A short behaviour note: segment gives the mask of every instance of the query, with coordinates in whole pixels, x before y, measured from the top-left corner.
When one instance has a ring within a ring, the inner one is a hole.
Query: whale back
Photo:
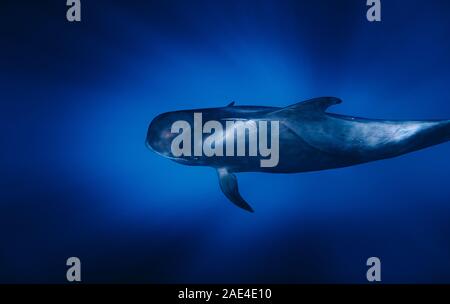
[[[318,151],[335,156],[337,161],[341,164],[343,159],[352,164],[396,156],[450,140],[450,120],[424,121],[400,121],[358,118],[325,112],[331,106],[341,103],[340,99],[332,97],[322,97],[295,104],[273,112],[269,115],[273,119],[277,119],[306,143]]]

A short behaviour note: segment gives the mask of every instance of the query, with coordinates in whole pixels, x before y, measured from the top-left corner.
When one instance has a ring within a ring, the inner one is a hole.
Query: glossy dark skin
[[[318,109],[314,109],[298,107],[291,110],[273,107],[245,106],[228,106],[228,107],[178,111],[161,114],[152,121],[147,134],[147,143],[150,148],[162,155],[186,165],[199,165],[220,168],[226,167],[233,172],[240,172],[251,171],[281,173],[293,173],[329,169],[347,166],[396,156],[444,142],[450,140],[450,121],[399,121],[366,119],[327,113]],[[170,128],[172,123],[178,120],[186,120],[192,125],[194,112],[201,112],[203,116],[203,122],[210,120],[223,121],[229,119],[275,120],[280,121],[280,161],[276,167],[268,168],[260,168],[260,156],[247,157],[217,157],[195,156],[174,158],[170,150],[170,143],[177,134],[170,134]],[[338,103],[338,99],[331,99],[331,104]]]
[[[328,107],[340,103],[339,99],[331,97],[323,97],[310,100],[284,108],[251,106],[238,106],[230,105],[226,107],[171,112],[162,114],[155,118],[149,126],[146,143],[149,148],[159,154],[182,164],[189,165],[209,166],[222,170],[219,179],[227,178],[234,172],[294,173],[339,168],[397,156],[445,142],[450,140],[450,120],[402,121],[367,119],[329,113],[325,112]],[[193,126],[193,117],[195,112],[201,112],[203,116],[203,122],[210,120],[223,121],[228,120],[254,120],[279,121],[280,128],[279,137],[279,164],[274,167],[260,167],[260,156],[230,157],[184,156],[175,158],[171,153],[170,146],[173,138],[179,134],[172,134],[170,130],[172,123],[178,120],[186,120]],[[228,191],[235,191],[238,195],[237,182],[234,189],[225,191],[221,184],[222,189],[233,202],[246,209],[243,199],[230,198]],[[241,199],[241,206],[237,203]]]

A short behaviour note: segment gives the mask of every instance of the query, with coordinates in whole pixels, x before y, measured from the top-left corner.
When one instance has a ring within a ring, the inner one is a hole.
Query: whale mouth
[[[158,151],[152,147],[150,143],[149,143],[147,139],[145,142],[145,146],[150,150],[155,153],[163,157],[174,161],[181,162],[185,162],[189,161],[187,159],[175,157],[165,153]]]
[[[151,146],[148,140],[145,140],[145,143],[144,143],[147,148],[153,151],[155,150],[151,147]]]

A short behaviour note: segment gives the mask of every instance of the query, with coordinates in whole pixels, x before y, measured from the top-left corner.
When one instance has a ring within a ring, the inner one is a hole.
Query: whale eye
[[[162,132],[162,137],[166,139],[170,138],[172,134],[170,131],[166,130]]]

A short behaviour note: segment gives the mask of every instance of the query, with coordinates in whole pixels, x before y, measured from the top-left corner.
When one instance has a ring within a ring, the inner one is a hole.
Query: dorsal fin
[[[320,111],[324,112],[330,106],[342,103],[342,100],[338,98],[334,97],[317,97],[319,98],[315,98],[311,99],[295,104],[289,107],[299,107],[306,110],[307,109]]]
[[[228,107],[234,106],[235,102],[236,101],[234,101],[230,102],[227,106]]]
[[[341,99],[334,97],[318,97],[320,98],[315,98],[300,102],[286,107],[272,113],[291,112],[306,111],[310,112],[311,111],[319,113],[326,112],[327,108],[333,105],[339,104],[343,101]]]

